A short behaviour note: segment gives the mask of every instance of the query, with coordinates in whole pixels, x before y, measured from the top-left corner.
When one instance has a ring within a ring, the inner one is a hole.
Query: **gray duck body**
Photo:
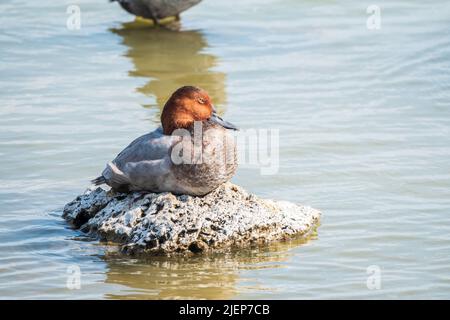
[[[212,191],[225,182],[231,179],[237,168],[237,155],[235,141],[229,130],[209,121],[201,121],[202,131],[201,140],[196,140],[192,130],[184,130],[181,136],[178,131],[171,135],[164,135],[161,127],[136,139],[121,152],[112,162],[108,163],[101,176],[94,180],[95,185],[105,183],[118,191],[134,191],[171,192],[175,194],[204,195]]]

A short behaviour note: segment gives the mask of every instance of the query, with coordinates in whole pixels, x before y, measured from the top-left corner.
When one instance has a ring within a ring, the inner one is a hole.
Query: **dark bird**
[[[154,24],[159,26],[159,20],[169,17],[175,17],[179,20],[179,15],[180,13],[201,2],[201,0],[111,0],[111,2],[117,1],[121,6],[125,10],[130,13],[137,16],[153,20]]]

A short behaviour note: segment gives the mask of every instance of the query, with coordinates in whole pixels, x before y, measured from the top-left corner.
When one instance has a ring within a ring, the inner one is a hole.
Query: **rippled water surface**
[[[0,298],[109,298],[412,298],[450,298],[450,3],[439,1],[376,1],[381,8],[381,30],[368,30],[366,9],[374,1],[296,1],[292,0],[206,1],[182,15],[181,31],[157,30],[133,23],[134,18],[106,0],[36,1],[2,0],[0,10]],[[206,257],[136,260],[114,255],[108,247],[84,238],[82,234],[69,228],[60,217],[63,205],[74,198],[132,138],[155,128],[162,105],[172,91],[183,84],[197,84],[208,90],[223,114],[242,128],[272,128],[280,130],[280,168],[278,174],[262,176],[256,168],[241,167],[233,181],[260,196],[305,203],[324,211],[317,237],[304,244],[296,242],[276,244],[264,250]],[[81,9],[81,30],[67,30],[67,5],[78,4]],[[81,268],[81,290],[68,290],[66,284],[68,267],[75,265]],[[381,289],[369,291],[367,267],[381,269]]]

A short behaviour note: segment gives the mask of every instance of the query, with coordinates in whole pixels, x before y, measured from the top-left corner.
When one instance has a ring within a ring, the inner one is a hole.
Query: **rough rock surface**
[[[284,201],[275,201],[261,199],[230,183],[226,183],[206,196],[198,197],[183,195],[176,196],[170,193],[149,193],[137,192],[126,194],[107,191],[101,188],[89,189],[64,207],[63,217],[75,227],[83,231],[97,236],[102,240],[119,243],[125,253],[139,253],[162,254],[221,251],[235,247],[252,246],[266,243],[275,240],[281,240],[308,235],[319,222],[320,212],[312,208],[298,205]]]

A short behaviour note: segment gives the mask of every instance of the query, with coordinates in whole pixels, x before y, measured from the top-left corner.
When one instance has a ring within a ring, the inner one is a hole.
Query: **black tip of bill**
[[[239,130],[238,127],[237,127],[231,123],[225,120],[224,120],[214,112],[213,113],[210,118],[211,121],[218,124],[227,129],[235,130]]]

